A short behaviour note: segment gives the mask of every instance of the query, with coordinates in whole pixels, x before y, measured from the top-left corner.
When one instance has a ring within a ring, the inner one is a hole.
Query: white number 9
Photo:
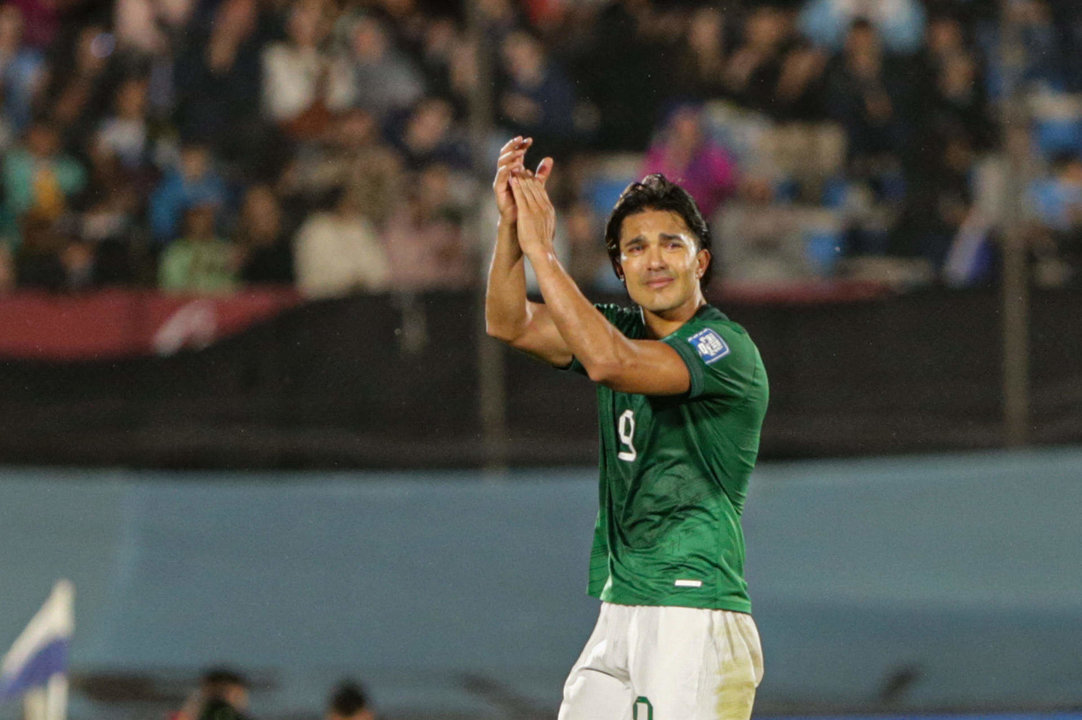
[[[633,444],[634,433],[635,429],[635,423],[633,411],[629,409],[623,412],[618,421],[618,433],[620,441],[627,448],[618,452],[618,459],[630,462],[634,461],[637,457],[637,452]]]

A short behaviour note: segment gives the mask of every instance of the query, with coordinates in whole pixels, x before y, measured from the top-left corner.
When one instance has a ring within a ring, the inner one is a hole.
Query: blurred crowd
[[[615,284],[600,237],[603,220],[621,188],[644,173],[662,171],[692,191],[715,230],[720,281],[779,283],[841,277],[968,285],[994,281],[1004,217],[1005,148],[1019,142],[1030,162],[1025,224],[1036,280],[1050,286],[1082,279],[1082,3],[1010,0],[1009,11],[1026,50],[1019,80],[1033,110],[1034,125],[1002,133],[999,108],[1004,84],[998,4],[976,0],[669,0],[9,0],[0,6],[0,290],[25,287],[69,292],[114,285],[159,288],[167,292],[228,293],[249,285],[294,285],[309,298],[367,291],[457,289],[477,284],[493,218],[475,211],[490,204],[486,179],[473,164],[515,134],[533,136],[537,151],[557,158],[552,190],[560,215],[558,246],[570,271],[586,286],[609,289]]]

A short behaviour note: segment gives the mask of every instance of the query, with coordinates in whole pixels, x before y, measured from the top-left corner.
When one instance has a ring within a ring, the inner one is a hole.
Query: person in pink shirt
[[[670,115],[661,132],[657,134],[646,155],[643,174],[660,173],[678,183],[690,193],[706,218],[710,218],[725,200],[735,191],[738,173],[735,161],[728,151],[709,137],[705,129],[701,108],[687,103],[678,107]]]

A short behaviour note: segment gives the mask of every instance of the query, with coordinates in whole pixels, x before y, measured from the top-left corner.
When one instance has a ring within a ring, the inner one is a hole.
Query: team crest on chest
[[[710,364],[724,357],[730,353],[730,348],[720,335],[712,329],[708,328],[700,331],[688,338],[688,342],[693,346],[706,364]]]

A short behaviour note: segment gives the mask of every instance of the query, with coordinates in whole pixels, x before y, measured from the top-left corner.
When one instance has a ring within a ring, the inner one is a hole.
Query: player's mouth
[[[646,280],[645,285],[655,291],[663,289],[673,283],[674,279],[671,277],[665,276],[667,277],[655,277]]]

